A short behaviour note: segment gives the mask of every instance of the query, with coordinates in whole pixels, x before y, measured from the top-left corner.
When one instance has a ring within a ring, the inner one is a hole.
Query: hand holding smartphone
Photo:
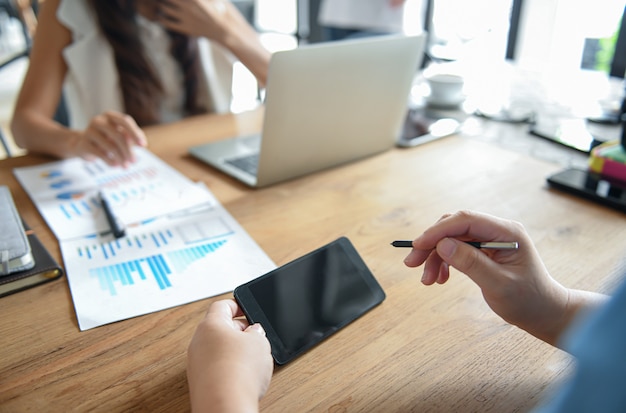
[[[382,302],[385,298],[384,292],[348,238],[342,237],[235,289],[233,295],[250,323],[261,323],[265,330],[271,345],[273,358],[278,365],[285,364],[331,335]]]

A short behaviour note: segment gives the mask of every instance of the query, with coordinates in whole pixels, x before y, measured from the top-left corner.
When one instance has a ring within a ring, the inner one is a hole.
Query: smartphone
[[[291,262],[236,288],[233,295],[250,323],[261,323],[265,330],[271,345],[272,356],[277,364],[283,365],[303,353],[379,304],[386,298],[385,293],[348,238],[342,237]]]
[[[543,117],[537,117],[534,123],[530,125],[529,133],[542,138],[549,140],[585,153],[589,153],[593,148],[602,142],[596,139],[589,131],[584,119],[570,119]]]
[[[400,138],[398,139],[397,146],[402,147],[412,147],[432,141],[456,133],[460,130],[460,122],[455,119],[447,117],[437,117],[429,113],[423,109],[410,109],[407,113]]]
[[[586,170],[569,168],[548,177],[547,181],[552,187],[572,194],[577,195],[624,212],[626,212],[626,182],[619,181],[612,178],[608,178],[596,173]]]

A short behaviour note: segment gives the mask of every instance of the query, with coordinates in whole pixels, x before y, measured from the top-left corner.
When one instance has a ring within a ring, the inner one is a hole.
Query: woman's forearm
[[[69,129],[49,118],[38,113],[23,109],[17,109],[13,117],[11,125],[12,134],[16,144],[20,147],[29,151],[48,154],[56,157],[63,158],[71,157],[77,155],[75,149],[80,138],[80,132]]]
[[[223,45],[231,51],[253,74],[257,79],[261,86],[265,86],[266,82],[271,54],[262,44],[257,32],[252,29],[248,24],[240,24],[238,29],[232,30],[223,40]]]

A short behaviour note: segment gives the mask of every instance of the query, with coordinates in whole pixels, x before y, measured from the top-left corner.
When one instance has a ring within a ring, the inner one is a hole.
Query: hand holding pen
[[[545,340],[551,340],[552,321],[546,321],[547,314],[555,318],[555,322],[567,307],[568,290],[552,278],[543,263],[529,235],[521,224],[485,214],[469,211],[461,211],[443,217],[412,242],[412,249],[403,262],[409,267],[417,267],[424,264],[422,283],[429,286],[435,283],[443,284],[449,281],[451,267],[463,272],[481,288],[484,297],[490,307],[505,320],[520,327]],[[461,240],[509,241],[514,240],[518,243],[518,249],[501,249],[489,250],[477,248]]]
[[[424,263],[424,275],[421,282],[428,285],[435,283],[445,283],[449,277],[449,265],[453,266],[463,272],[470,270],[469,263],[474,261],[474,265],[482,263],[489,265],[494,262],[494,258],[501,260],[524,256],[524,252],[520,251],[520,245],[525,245],[524,240],[528,237],[524,230],[519,224],[476,212],[462,211],[454,214],[449,214],[444,216],[420,236],[410,243],[412,250],[404,263],[413,268]],[[407,241],[396,241],[394,246],[409,246]],[[454,252],[459,252],[461,256],[455,256]]]

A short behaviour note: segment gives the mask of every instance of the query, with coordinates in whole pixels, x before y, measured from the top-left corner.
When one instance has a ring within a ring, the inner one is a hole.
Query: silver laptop
[[[407,110],[408,97],[412,81],[422,60],[425,36],[389,35],[356,40],[322,43],[274,53],[270,62],[266,92],[264,119],[261,135],[243,136],[204,144],[188,149],[193,156],[253,187],[262,187],[366,157],[389,149],[395,145]]]

